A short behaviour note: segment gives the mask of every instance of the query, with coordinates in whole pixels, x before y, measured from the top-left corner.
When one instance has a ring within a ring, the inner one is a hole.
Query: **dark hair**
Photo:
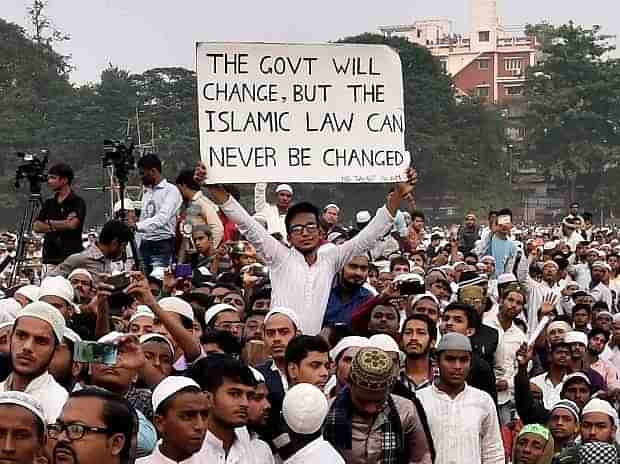
[[[152,153],[148,153],[139,159],[137,165],[138,169],[156,169],[160,174],[162,171],[162,164],[160,159],[157,155]]]
[[[497,216],[498,214],[497,210],[490,210],[487,217],[490,221],[493,216]]]
[[[444,309],[443,314],[447,312],[452,310],[457,311],[462,311],[466,315],[468,323],[468,328],[476,328],[478,319],[476,311],[473,306],[464,303],[454,302],[451,303]]]
[[[300,202],[290,207],[286,215],[285,220],[285,226],[288,233],[291,223],[293,219],[296,215],[304,213],[309,213],[316,217],[317,224],[319,223],[320,215],[320,210],[314,205],[308,202]]]
[[[395,313],[398,320],[399,322],[400,320],[400,311],[394,306],[390,304],[378,304],[371,309],[370,314],[371,319],[372,315],[375,310],[379,307],[383,308],[392,309]]]
[[[590,306],[590,305],[583,303],[578,303],[580,304],[575,304],[572,309],[572,314],[574,319],[575,313],[579,310],[586,310],[589,315],[590,315],[592,310]]]
[[[498,216],[502,216],[509,215],[512,221],[512,212],[510,209],[506,208],[499,210],[497,214]]]
[[[214,353],[194,363],[190,369],[188,376],[198,383],[203,390],[215,394],[218,389],[224,384],[225,379],[234,382],[253,387],[257,385],[256,379],[250,369],[240,361],[227,354]]]
[[[409,260],[402,256],[394,256],[390,261],[390,272],[394,272],[393,271],[397,264],[398,265],[406,265],[409,270],[410,270],[410,264]]]
[[[425,221],[425,217],[424,213],[420,210],[415,210],[411,211],[411,218],[413,222],[416,218],[420,218],[424,221]]]
[[[129,227],[124,222],[116,220],[112,220],[105,223],[99,234],[98,241],[103,244],[109,244],[116,239],[120,243],[128,243],[131,238],[131,231]]]
[[[174,400],[179,394],[186,393],[200,393],[200,389],[194,386],[190,385],[181,389],[177,391],[173,394],[168,397],[158,405],[157,409],[154,411],[156,415],[165,416],[171,407]]]
[[[588,212],[584,212],[582,215],[582,219],[583,217],[584,221],[588,221],[592,222],[593,218],[593,217],[592,213]]]
[[[552,353],[556,350],[560,348],[562,348],[566,349],[570,351],[570,344],[562,341],[560,341],[550,346],[550,353]]]
[[[72,184],[74,177],[74,172],[72,168],[68,164],[62,163],[58,163],[52,166],[51,166],[48,172],[49,175],[52,175],[67,179],[69,184]]]
[[[330,329],[327,341],[330,347],[335,347],[343,338],[354,335],[351,327],[347,323],[339,322],[332,322],[325,325]]]
[[[133,438],[135,433],[138,422],[137,414],[135,410],[125,398],[101,388],[95,387],[87,387],[80,390],[70,393],[69,398],[94,398],[103,402],[102,414],[102,418],[106,428],[108,436],[119,433],[124,436],[125,442],[120,454],[121,462],[127,462],[130,456]]]
[[[200,191],[200,186],[194,178],[194,170],[184,170],[179,173],[176,179],[175,185],[183,185],[187,187],[193,191]]]
[[[289,343],[286,349],[285,358],[286,364],[293,363],[298,365],[307,357],[310,352],[328,353],[330,348],[326,340],[321,336],[300,335],[292,339]]]
[[[601,301],[596,301],[592,306],[592,310],[609,310],[609,307],[606,301],[600,300]]]
[[[210,328],[207,328],[204,332],[200,339],[201,345],[212,344],[216,345],[225,352],[232,355],[239,356],[242,350],[242,347],[239,341],[234,335],[227,331]]]
[[[608,331],[604,330],[601,328],[596,327],[592,329],[588,335],[588,340],[592,339],[593,338],[598,335],[603,335],[605,338],[606,343],[609,342],[610,337],[610,333]]]
[[[410,316],[405,320],[401,330],[401,338],[403,334],[408,322],[413,320],[418,321],[424,322],[427,326],[427,330],[431,339],[437,339],[437,328],[435,322],[431,319],[425,314],[415,313]]]

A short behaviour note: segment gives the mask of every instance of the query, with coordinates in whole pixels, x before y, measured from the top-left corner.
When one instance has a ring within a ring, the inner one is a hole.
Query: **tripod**
[[[9,281],[9,286],[11,287],[17,284],[21,271],[26,260],[26,246],[31,235],[33,224],[42,206],[42,200],[40,190],[40,186],[38,189],[31,184],[31,192],[18,229],[17,235],[16,254],[14,260],[14,266],[11,273]]]

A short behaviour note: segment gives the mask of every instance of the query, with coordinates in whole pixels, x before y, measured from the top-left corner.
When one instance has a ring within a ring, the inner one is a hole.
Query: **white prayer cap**
[[[66,327],[66,322],[61,312],[53,306],[47,303],[40,301],[27,304],[18,314],[16,320],[18,320],[23,317],[30,317],[45,321],[50,325],[55,335],[58,342],[62,342]]]
[[[300,434],[312,434],[320,430],[328,412],[329,406],[326,398],[323,392],[312,384],[302,383],[291,388],[285,395],[282,406],[282,411],[283,417],[289,428],[294,432]]]
[[[138,318],[141,317],[148,317],[154,320],[155,316],[155,315],[149,307],[145,305],[140,305],[136,308],[136,312],[130,317],[129,322],[130,324]]]
[[[157,414],[157,410],[161,403],[183,389],[190,387],[193,387],[201,391],[200,386],[193,380],[187,377],[181,376],[168,376],[161,381],[154,389],[152,395],[152,401],[153,409]]]
[[[16,295],[18,293],[22,295],[32,302],[38,300],[40,292],[40,287],[33,285],[26,285],[21,287],[15,291]]]
[[[578,343],[582,344],[586,346],[588,345],[587,335],[585,333],[578,331],[569,331],[571,332],[567,332],[564,336],[564,342],[567,343]]]
[[[63,277],[59,276],[45,278],[41,284],[39,296],[39,300],[46,296],[54,296],[62,299],[72,305],[74,301],[75,292],[70,282]]]
[[[159,305],[163,310],[176,313],[181,315],[193,321],[194,319],[194,313],[191,305],[187,302],[177,297],[165,297],[158,301]]]
[[[0,323],[0,330],[1,330],[7,327],[12,327],[14,324],[14,320],[9,320],[11,321],[8,321]]]
[[[291,186],[287,184],[279,184],[276,189],[276,193],[284,192],[288,192],[289,193],[292,195],[293,194],[293,190]]]
[[[82,339],[76,332],[71,329],[67,327],[66,326],[64,333],[64,338],[68,339],[69,340],[74,344],[79,342],[83,340]]]
[[[121,337],[125,335],[126,334],[117,331],[113,331],[101,337],[96,341],[99,343],[114,343],[118,341]]]
[[[264,377],[262,373],[253,367],[252,366],[248,366],[254,377],[256,382],[259,384],[262,383],[266,383],[265,377]]]
[[[400,351],[398,345],[394,339],[390,336],[386,334],[377,334],[369,337],[370,346],[380,349],[389,353],[394,352],[398,353]]]
[[[543,250],[548,251],[555,249],[556,245],[555,242],[551,241],[549,242],[545,242],[543,246]]]
[[[421,300],[427,298],[433,300],[437,305],[441,305],[439,301],[435,295],[429,292],[426,292],[415,296],[413,300],[412,301],[412,306],[414,305]]]
[[[611,419],[614,426],[618,427],[618,414],[616,410],[606,401],[597,398],[593,398],[585,405],[582,411],[582,418],[589,413],[602,413],[608,415]]]
[[[154,267],[152,272],[151,272],[149,276],[160,281],[163,281],[165,276],[166,268],[164,267]]]
[[[225,303],[219,303],[209,308],[205,313],[204,319],[205,321],[205,325],[209,325],[212,320],[220,313],[226,311],[231,311],[238,312],[237,308],[229,304]]]
[[[561,320],[557,321],[554,321],[548,324],[546,331],[548,333],[552,330],[560,328],[564,328],[567,333],[571,331],[573,329],[572,328],[568,322]]]
[[[597,261],[593,263],[591,267],[592,269],[597,268],[602,268],[610,272],[611,272],[611,266],[605,262],[603,261]]]
[[[122,204],[121,200],[117,201],[114,205],[113,211],[114,213],[115,214],[121,211],[121,207],[124,207],[124,210],[129,211],[136,210],[134,202],[130,199],[129,198],[125,198],[124,200],[124,204]]]
[[[330,203],[324,207],[324,211],[328,210],[329,209],[336,209],[338,213],[339,211],[340,213],[340,209],[336,204]]]
[[[613,320],[614,324],[616,322],[620,322],[620,313],[618,313],[613,316]]]
[[[171,355],[175,355],[175,351],[174,347],[168,338],[161,334],[157,333],[148,333],[143,335],[139,338],[139,342],[141,345],[153,340],[158,341],[165,342],[170,349]]]
[[[598,313],[596,317],[598,317],[597,318],[602,315],[606,315],[610,317],[613,320],[614,315],[609,311],[608,310],[604,310],[599,312]]]
[[[0,321],[5,322],[14,321],[16,318],[18,313],[22,308],[19,302],[13,298],[8,298],[0,300]]]
[[[275,307],[269,311],[266,315],[264,319],[264,325],[266,325],[269,319],[277,314],[281,314],[287,317],[292,321],[294,325],[297,330],[301,331],[302,329],[300,322],[296,314],[292,309],[284,307]]]
[[[46,426],[47,422],[43,408],[38,399],[31,395],[20,391],[7,391],[3,392],[0,392],[0,405],[13,405],[22,407],[28,410],[43,423],[44,427]]]
[[[557,270],[559,270],[559,265],[554,261],[552,260],[548,260],[543,263],[543,269],[548,266],[552,266],[553,267]]]
[[[368,338],[359,336],[348,336],[342,338],[330,352],[330,357],[334,362],[338,357],[339,355],[348,349],[353,347],[357,347],[361,348],[370,346],[370,342]]]
[[[356,223],[361,224],[369,222],[371,220],[371,216],[369,212],[370,211],[365,210],[357,212],[356,217]]]
[[[489,255],[485,256],[480,260],[481,262],[488,261],[489,261],[495,264],[496,262],[495,258],[492,256]]]
[[[88,270],[81,268],[79,268],[74,270],[68,275],[68,279],[70,280],[76,275],[83,275],[87,277],[92,283],[94,279],[92,275]]]

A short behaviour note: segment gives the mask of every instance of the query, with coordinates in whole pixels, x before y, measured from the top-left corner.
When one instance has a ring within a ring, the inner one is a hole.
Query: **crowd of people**
[[[593,226],[592,216],[573,204],[559,226],[514,225],[510,209],[492,211],[484,221],[470,212],[458,228],[431,227],[416,206],[416,171],[385,193],[385,204],[376,211],[356,211],[353,227],[342,226],[343,210],[333,203],[321,207],[296,199],[291,185],[277,185],[273,204],[268,201],[268,185],[256,184],[253,212],[245,210],[233,185],[210,185],[204,164],[181,172],[172,184],[163,177],[160,158],[151,153],[138,160],[144,191],[140,202],[125,199],[115,206],[114,216],[97,231],[84,231],[88,205],[72,190],[73,170],[63,163],[50,167],[48,184],[55,195],[44,203],[29,238],[7,233],[1,236],[0,257],[4,298],[0,300],[0,462],[49,464],[274,463],[420,464],[620,464],[618,428],[620,399],[620,243],[616,229]],[[28,240],[27,258],[33,261],[11,280],[19,242]]]

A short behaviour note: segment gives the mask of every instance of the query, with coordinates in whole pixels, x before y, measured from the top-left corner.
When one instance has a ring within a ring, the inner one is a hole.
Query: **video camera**
[[[47,169],[46,169],[49,158],[49,150],[45,149],[41,149],[38,153],[33,153],[19,152],[15,154],[24,161],[24,162],[17,167],[15,179],[15,187],[19,188],[22,179],[27,179],[30,184],[31,193],[40,193],[41,189],[41,184],[47,181]]]
[[[114,166],[116,178],[121,181],[125,182],[130,171],[135,168],[135,160],[133,155],[134,143],[132,142],[127,146],[122,142],[118,140],[114,140],[104,139],[104,153],[102,157],[103,167]]]

